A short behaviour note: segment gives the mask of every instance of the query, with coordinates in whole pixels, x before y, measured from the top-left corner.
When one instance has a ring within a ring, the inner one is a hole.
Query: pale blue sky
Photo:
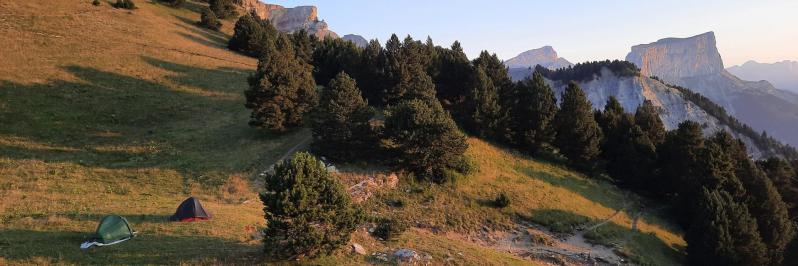
[[[750,60],[769,62],[784,60],[798,60],[798,0],[762,1],[713,0],[709,1],[628,1],[624,0],[588,1],[533,1],[529,0],[485,1],[464,0],[460,1],[425,0],[384,1],[380,0],[269,0],[265,1],[291,7],[299,5],[316,5],[319,10],[319,17],[327,21],[331,29],[341,35],[352,33],[361,35],[368,39],[377,38],[383,43],[392,32],[402,37],[408,34],[419,40],[431,36],[436,44],[448,46],[455,40],[460,40],[469,56],[473,57],[483,50],[495,52],[503,59],[508,59],[523,51],[551,44],[561,56],[573,62],[607,59],[623,59],[632,45],[652,42],[665,37],[686,37],[710,31],[715,32],[721,54],[727,67]]]

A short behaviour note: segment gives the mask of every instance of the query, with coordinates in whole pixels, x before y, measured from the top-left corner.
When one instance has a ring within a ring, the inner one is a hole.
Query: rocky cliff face
[[[342,39],[347,40],[353,43],[357,46],[362,48],[368,46],[368,41],[363,37],[359,35],[351,34],[347,34],[342,37]]]
[[[505,65],[509,68],[534,68],[537,64],[547,68],[554,69],[571,66],[572,64],[567,60],[558,56],[557,52],[550,46],[545,46],[540,48],[527,51],[505,61]]]
[[[258,15],[261,19],[268,19],[279,30],[285,32],[293,32],[305,29],[309,33],[321,38],[329,37],[338,38],[337,34],[330,30],[326,22],[318,20],[318,12],[316,6],[300,6],[292,8],[288,8],[278,5],[268,4],[255,0],[233,0],[247,12],[253,12]]]
[[[705,96],[725,108],[727,112],[757,130],[766,131],[772,136],[794,146],[798,146],[798,98],[790,93],[776,89],[766,81],[753,82],[741,80],[724,69],[721,57],[716,47],[714,33],[710,32],[687,38],[666,38],[653,43],[633,46],[631,52],[627,55],[626,60],[635,63],[641,70],[642,76],[656,76],[668,83],[688,88]]]
[[[638,106],[646,100],[650,100],[655,106],[659,107],[659,115],[668,131],[677,128],[679,123],[688,120],[696,121],[704,126],[704,132],[708,135],[723,129],[730,132],[745,142],[752,156],[759,158],[762,154],[749,138],[733,131],[728,127],[720,123],[718,119],[709,114],[697,105],[685,99],[680,91],[669,87],[659,81],[644,76],[628,77],[619,77],[607,69],[603,69],[601,75],[590,81],[578,83],[596,110],[602,110],[610,96],[615,96],[627,112],[634,112]],[[548,81],[558,96],[565,90],[566,84],[562,82]]]

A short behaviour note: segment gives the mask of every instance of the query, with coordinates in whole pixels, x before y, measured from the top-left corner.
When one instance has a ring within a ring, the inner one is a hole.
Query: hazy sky
[[[560,56],[573,62],[608,59],[623,59],[632,45],[652,42],[665,37],[686,37],[710,31],[715,32],[720,52],[727,67],[750,60],[769,63],[784,60],[798,60],[798,0],[762,1],[701,0],[687,1],[608,0],[602,1],[533,1],[529,0],[483,1],[404,0],[400,1],[364,0],[265,0],[288,7],[300,5],[316,5],[319,10],[319,17],[327,21],[331,29],[341,35],[352,33],[361,35],[368,39],[377,38],[384,44],[391,33],[396,33],[402,38],[408,34],[417,39],[425,39],[429,34],[438,45],[448,46],[455,40],[460,40],[469,56],[473,57],[483,50],[495,52],[503,59],[508,59],[523,51],[551,44]]]

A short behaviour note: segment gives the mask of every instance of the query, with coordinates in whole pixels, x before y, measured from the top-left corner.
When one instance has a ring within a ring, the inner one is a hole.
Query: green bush
[[[168,5],[173,7],[178,8],[182,7],[185,3],[187,1],[183,0],[159,0],[162,2]]]
[[[267,227],[264,231],[265,254],[273,259],[294,259],[300,257],[312,257],[329,254],[349,241],[351,234],[362,220],[362,212],[354,206],[348,193],[338,179],[329,173],[323,163],[308,153],[302,152],[296,154],[293,158],[276,165],[273,174],[266,176],[264,192],[259,195],[263,203]]]
[[[409,225],[403,220],[396,218],[384,218],[379,221],[373,233],[376,236],[384,240],[388,241],[397,239],[400,236],[408,229]]]
[[[510,205],[511,200],[507,194],[503,192],[501,192],[494,201],[494,205],[499,208],[504,208]]]
[[[118,8],[126,9],[130,9],[131,10],[136,8],[135,5],[135,3],[131,0],[117,0],[113,5],[113,7]]]
[[[213,11],[208,8],[206,8],[202,11],[201,18],[201,19],[199,23],[200,26],[213,30],[217,30],[217,31],[221,28],[222,24],[218,19],[214,13]]]

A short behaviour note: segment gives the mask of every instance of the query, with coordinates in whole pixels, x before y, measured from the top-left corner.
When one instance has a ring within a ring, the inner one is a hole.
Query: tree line
[[[249,80],[250,87],[246,92],[246,107],[252,110],[250,125],[283,132],[309,123],[313,131],[312,152],[338,162],[381,160],[404,169],[420,179],[438,183],[457,181],[475,168],[464,155],[468,146],[465,133],[501,143],[533,156],[564,159],[572,166],[595,176],[607,173],[618,185],[671,203],[676,218],[686,230],[690,264],[760,265],[781,263],[785,248],[795,236],[796,174],[789,163],[779,158],[756,162],[749,158],[743,143],[724,131],[706,138],[699,123],[687,121],[671,132],[666,131],[655,106],[646,101],[629,114],[612,96],[601,111],[595,111],[576,81],[599,72],[602,66],[621,75],[636,75],[637,68],[627,62],[615,61],[596,62],[554,71],[537,69],[530,78],[517,82],[511,82],[506,68],[496,55],[485,51],[470,61],[457,41],[448,48],[435,45],[429,37],[425,42],[408,37],[401,40],[393,34],[384,46],[375,39],[362,49],[347,41],[329,38],[318,40],[302,31],[289,34],[279,32],[268,22],[248,14],[239,18],[229,45],[231,49],[259,58],[258,70]],[[568,79],[559,104],[545,77]]]

